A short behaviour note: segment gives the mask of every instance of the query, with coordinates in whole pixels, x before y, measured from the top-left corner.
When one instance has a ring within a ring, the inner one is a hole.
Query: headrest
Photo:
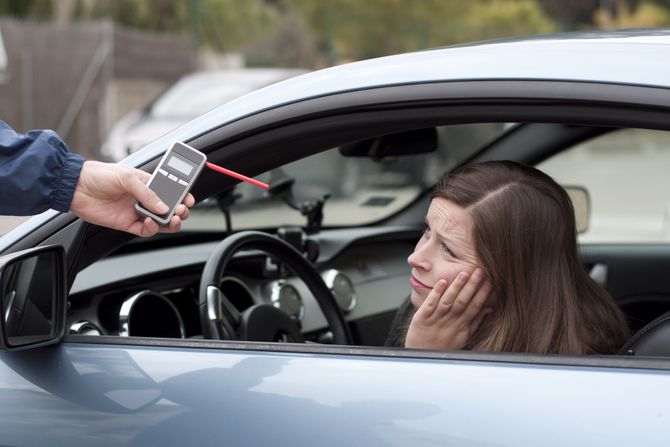
[[[649,323],[641,329],[620,349],[619,354],[643,356],[670,356],[670,310]]]

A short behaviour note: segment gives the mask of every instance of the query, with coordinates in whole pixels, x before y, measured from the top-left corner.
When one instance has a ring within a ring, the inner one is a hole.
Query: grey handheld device
[[[146,185],[159,196],[162,201],[168,205],[169,211],[162,215],[157,215],[148,210],[140,203],[135,203],[135,208],[140,214],[150,217],[163,225],[167,224],[174,214],[176,206],[180,204],[194,183],[206,162],[206,156],[199,151],[181,142],[175,142],[171,148],[166,152]]]

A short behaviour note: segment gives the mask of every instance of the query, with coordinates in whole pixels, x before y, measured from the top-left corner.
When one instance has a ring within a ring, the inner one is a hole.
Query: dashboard
[[[198,307],[200,279],[205,263],[220,241],[214,241],[114,255],[102,259],[83,270],[77,275],[69,296],[70,306],[67,323],[70,334],[173,338],[202,338]],[[356,345],[382,345],[395,313],[409,293],[407,257],[411,252],[421,232],[415,228],[404,227],[378,228],[324,230],[308,238],[318,246],[318,256],[315,265],[333,295],[351,330]],[[307,287],[299,278],[279,266],[266,254],[259,251],[241,251],[234,256],[220,279],[219,285],[222,292],[240,312],[256,304],[271,304],[297,321],[306,340],[328,343],[328,327],[323,312]]]

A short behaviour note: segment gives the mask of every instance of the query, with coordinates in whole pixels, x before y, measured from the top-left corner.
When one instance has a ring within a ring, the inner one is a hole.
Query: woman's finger
[[[473,297],[476,293],[479,287],[479,285],[484,275],[482,269],[476,268],[462,288],[454,301],[453,310],[461,315],[468,307]]]
[[[466,284],[470,275],[466,272],[460,272],[442,295],[440,299],[440,303],[438,305],[436,315],[442,317],[451,311],[456,300],[465,284]]]
[[[452,282],[449,287],[440,300],[438,316],[442,318],[451,311],[458,296],[470,277],[469,273],[465,272],[460,272]]]
[[[490,296],[492,292],[492,286],[489,281],[485,281],[479,288],[474,296],[471,300],[469,304],[464,311],[462,315],[465,319],[469,320],[473,320],[476,318],[487,303]]]
[[[440,279],[431,291],[419,308],[416,313],[419,316],[423,318],[427,318],[431,316],[434,312],[440,301],[440,298],[443,294],[447,288],[447,281],[443,279]]]

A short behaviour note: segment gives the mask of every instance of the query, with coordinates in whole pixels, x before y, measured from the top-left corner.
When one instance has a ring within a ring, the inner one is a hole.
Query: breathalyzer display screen
[[[193,169],[194,169],[194,165],[185,161],[177,156],[173,154],[167,162],[168,166],[180,172],[186,176],[189,176]]]

